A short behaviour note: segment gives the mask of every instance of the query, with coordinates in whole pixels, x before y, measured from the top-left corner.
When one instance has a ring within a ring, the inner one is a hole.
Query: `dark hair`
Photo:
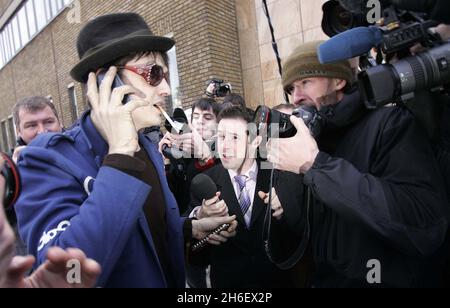
[[[22,108],[32,113],[35,113],[42,110],[48,106],[53,112],[59,123],[59,119],[57,111],[53,103],[48,98],[41,96],[33,96],[31,97],[27,97],[20,100],[14,105],[13,110],[13,118],[17,129],[21,128],[20,127],[20,120],[19,113]]]
[[[248,124],[253,123],[253,118],[251,114],[249,113],[247,109],[239,106],[233,106],[221,110],[218,117],[217,122],[219,123],[221,120],[226,119],[238,119],[242,120]],[[247,133],[250,137],[251,141],[255,139],[257,136],[257,129],[256,125],[249,125],[247,126],[248,128]]]
[[[224,97],[223,104],[231,103],[231,105],[236,106],[246,107],[246,105],[245,101],[243,97],[237,94],[232,93]]]
[[[137,52],[133,52],[121,58],[115,60],[104,66],[106,68],[110,66],[123,66],[127,64],[130,61],[136,58],[139,60],[140,59],[146,56],[152,55],[156,58],[157,53],[161,54],[162,58],[166,65],[170,64],[169,63],[169,59],[167,53],[160,52],[154,51],[141,51]]]
[[[192,121],[193,116],[195,108],[197,108],[201,110],[202,111],[207,111],[212,110],[212,111],[217,118],[218,115],[220,110],[220,106],[219,105],[214,99],[206,98],[201,98],[192,105],[192,109],[191,120]]]
[[[220,122],[223,119],[240,119],[246,122],[247,123],[251,123],[253,120],[247,109],[243,108],[239,106],[233,106],[221,110],[218,116],[218,120],[216,121]]]

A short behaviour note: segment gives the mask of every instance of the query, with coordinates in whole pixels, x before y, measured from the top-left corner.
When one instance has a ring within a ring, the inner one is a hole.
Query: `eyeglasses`
[[[155,63],[144,66],[127,66],[117,67],[120,69],[125,69],[133,72],[139,75],[145,79],[148,84],[155,87],[159,85],[162,81],[164,79],[168,82],[169,78],[169,74],[168,73],[164,73],[163,67]]]

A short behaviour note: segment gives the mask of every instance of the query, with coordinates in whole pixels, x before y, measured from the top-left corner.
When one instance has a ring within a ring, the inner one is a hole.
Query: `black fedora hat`
[[[133,13],[120,13],[114,14],[104,15],[94,19],[85,25],[78,35],[77,46],[78,53],[80,60],[78,64],[74,66],[70,73],[71,77],[80,82],[86,82],[89,72],[93,71],[115,60],[134,52],[151,51],[166,52],[174,46],[175,42],[169,38],[157,36],[153,34],[145,21],[140,15]]]

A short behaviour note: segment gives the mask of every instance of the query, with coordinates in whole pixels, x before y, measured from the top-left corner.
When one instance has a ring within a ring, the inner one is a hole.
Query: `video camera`
[[[224,83],[224,81],[219,79],[213,79],[209,80],[208,83],[207,88],[205,92],[207,96],[212,98],[219,97],[224,97],[230,94],[232,90],[232,87],[230,83]]]
[[[442,40],[440,36],[431,29],[440,23],[430,19],[431,1],[436,5],[443,0],[428,1],[426,6],[423,1],[416,1],[388,0],[380,1],[382,10],[382,19],[374,26],[369,26],[366,13],[370,10],[366,7],[367,1],[331,0],[323,5],[324,14],[322,25],[324,32],[332,38],[320,46],[318,52],[320,62],[325,64],[361,56],[361,67],[362,71],[358,76],[358,86],[367,108],[372,109],[391,103],[397,103],[404,102],[414,97],[414,93],[422,90],[439,91],[448,95],[450,88],[450,43]],[[419,43],[430,50],[414,56],[410,53],[410,48]],[[387,62],[395,56],[400,60],[394,63],[386,64],[381,54],[386,54]],[[370,56],[370,51],[374,48],[378,49],[376,61]]]
[[[17,167],[7,154],[0,152],[0,156],[4,159],[4,165],[0,172],[5,179],[6,184],[5,187],[5,195],[3,199],[3,204],[5,209],[8,210],[12,208],[17,200],[20,194],[21,185],[20,184],[20,176]]]

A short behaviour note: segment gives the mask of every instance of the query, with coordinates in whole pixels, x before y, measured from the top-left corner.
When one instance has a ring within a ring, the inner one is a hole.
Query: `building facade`
[[[255,108],[262,103],[271,106],[284,102],[284,97],[276,59],[272,47],[268,23],[263,7],[263,0],[173,0],[169,1],[161,0],[0,0],[0,150],[7,151],[15,146],[16,134],[12,116],[12,105],[26,96],[41,95],[51,98],[65,127],[71,126],[87,107],[87,103],[84,86],[72,80],[68,73],[78,60],[75,46],[77,34],[85,23],[99,15],[117,12],[136,12],[144,17],[155,34],[173,38],[177,43],[169,53],[172,96],[167,108],[182,107],[186,109],[196,100],[203,96],[208,79],[216,77],[232,84],[233,92],[243,95],[249,107]],[[320,27],[324,0],[266,0],[271,17],[282,60],[301,42],[326,38]]]

